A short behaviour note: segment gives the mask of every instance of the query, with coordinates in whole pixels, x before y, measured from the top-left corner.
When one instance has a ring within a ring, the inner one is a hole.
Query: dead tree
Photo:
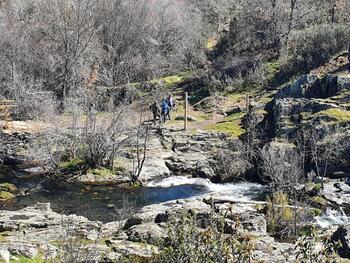
[[[140,176],[145,162],[146,161],[148,145],[148,140],[150,129],[150,124],[143,124],[142,121],[142,113],[140,116],[139,124],[137,129],[136,138],[136,152],[133,156],[133,167],[131,176],[132,182],[133,184],[137,183],[141,183],[139,179]]]

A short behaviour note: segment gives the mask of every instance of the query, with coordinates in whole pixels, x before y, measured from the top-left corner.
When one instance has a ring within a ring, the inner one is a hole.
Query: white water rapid
[[[317,225],[321,227],[322,228],[328,228],[331,226],[337,225],[342,225],[350,223],[350,219],[340,207],[340,211],[332,210],[334,209],[327,208],[326,212],[322,215],[320,216],[316,216],[315,218]]]
[[[156,187],[162,188],[166,188],[183,185],[192,185],[199,186],[205,188],[208,192],[217,193],[221,193],[227,195],[233,195],[240,199],[246,199],[245,197],[255,196],[260,194],[264,192],[266,188],[262,185],[255,183],[242,182],[238,183],[216,184],[212,183],[209,179],[197,178],[191,178],[184,176],[175,176],[173,177],[166,178],[160,181],[149,182],[146,186],[155,188]]]

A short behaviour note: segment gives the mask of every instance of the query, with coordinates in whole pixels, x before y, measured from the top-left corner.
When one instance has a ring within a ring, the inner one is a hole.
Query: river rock
[[[4,245],[8,250],[11,254],[17,255],[19,256],[23,256],[27,258],[34,258],[38,254],[38,250],[36,246],[30,243],[24,242],[17,242],[15,243],[5,243]]]
[[[185,119],[185,117],[183,116],[178,116],[174,119],[177,121],[184,121]],[[198,120],[194,117],[192,116],[187,116],[187,120],[189,121],[193,121],[191,122],[196,121]]]
[[[108,259],[118,260],[119,259],[123,256],[137,256],[143,258],[148,258],[153,257],[155,253],[159,253],[159,251],[158,247],[151,245],[147,244],[121,240],[115,240],[111,239],[113,240],[108,240],[108,245],[112,250],[113,252],[108,254],[105,258]],[[121,262],[119,261],[111,261],[114,262]]]
[[[149,244],[156,244],[167,237],[165,229],[161,228],[158,224],[152,223],[148,223],[140,225],[136,225],[130,228],[127,232],[129,241],[138,242],[145,242]]]
[[[15,211],[0,210],[0,231],[9,231],[8,233],[7,240],[30,240],[34,242],[51,241],[59,240],[64,234],[65,230],[69,229],[86,238],[94,229],[99,229],[101,225],[100,222],[93,222],[84,217],[75,215],[61,215],[52,211],[49,203],[37,203],[37,204]]]
[[[349,258],[350,260],[350,223],[349,225],[341,226],[338,227],[338,228],[333,234],[331,238],[331,240],[335,243],[339,243],[340,245],[337,250],[338,254],[343,258]]]
[[[339,205],[346,205],[350,203],[350,185],[348,185],[344,179],[339,179],[341,180],[328,180],[324,182],[324,186],[322,190],[321,191],[322,196],[326,199],[330,201]]]
[[[0,248],[0,261],[9,262],[10,260],[11,255],[7,248],[1,247]]]
[[[146,223],[163,223],[168,222],[171,218],[179,213],[188,212],[195,214],[203,215],[207,214],[211,212],[211,207],[205,203],[201,200],[196,198],[192,198],[188,199],[181,199],[174,201],[165,202],[165,203],[151,205],[143,207],[140,212],[128,219],[123,229],[128,229],[135,225],[138,225]]]
[[[160,178],[170,175],[170,171],[165,162],[165,159],[169,158],[172,154],[170,150],[165,148],[160,137],[156,134],[152,134],[148,141],[147,150],[147,157],[143,166],[139,179],[144,182],[149,181],[153,179]]]

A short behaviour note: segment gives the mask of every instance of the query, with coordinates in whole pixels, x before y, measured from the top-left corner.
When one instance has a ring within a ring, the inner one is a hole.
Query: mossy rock
[[[327,200],[320,196],[313,196],[311,199],[312,202],[315,206],[320,207],[326,207],[327,205]]]
[[[18,190],[18,188],[14,185],[10,183],[4,183],[0,184],[0,191],[4,191],[12,193],[16,193]]]
[[[82,160],[78,158],[77,158],[66,161],[59,164],[59,168],[63,169],[64,170],[74,170],[78,168],[80,168],[85,165],[85,162]]]
[[[336,122],[350,122],[350,111],[345,110],[338,108],[331,108],[317,113],[316,116],[325,116],[331,119]]]
[[[12,199],[15,198],[15,194],[14,196],[12,193],[5,191],[0,191],[0,201],[7,201]]]
[[[114,176],[114,173],[111,168],[105,167],[99,167],[94,169],[90,169],[86,172],[89,174],[92,174],[99,177],[104,178],[108,178]]]

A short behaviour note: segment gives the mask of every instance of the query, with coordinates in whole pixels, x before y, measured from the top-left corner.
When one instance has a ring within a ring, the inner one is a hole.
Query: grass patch
[[[5,191],[0,191],[0,201],[4,201],[12,199],[15,197],[12,193]]]
[[[90,169],[86,172],[89,174],[92,174],[96,176],[104,178],[106,177],[110,177],[114,175],[114,173],[111,168],[103,167],[97,167],[99,168]]]
[[[236,113],[224,118],[224,120],[215,124],[208,125],[205,130],[220,132],[231,134],[233,136],[237,137],[243,134],[245,131],[241,126],[241,121],[244,115],[244,113]]]
[[[322,207],[326,207],[327,206],[327,202],[323,197],[319,196],[313,196],[311,199],[312,202],[318,206]]]
[[[279,72],[280,68],[280,64],[278,59],[275,59],[270,61],[265,64],[266,76],[269,83],[274,79],[275,75]]]
[[[210,37],[212,38],[209,38],[206,44],[206,47],[207,51],[213,51],[215,48],[218,42],[217,39],[213,38],[215,37]]]
[[[74,159],[60,163],[59,166],[59,168],[66,170],[72,170],[76,168],[84,165],[85,163],[84,161],[78,158],[76,158]]]
[[[0,191],[4,191],[12,193],[14,193],[18,191],[17,187],[15,185],[8,183],[4,183],[0,184]]]
[[[233,93],[235,94],[230,94],[228,97],[229,101],[232,103],[237,104],[241,103],[245,101],[245,94],[239,93]]]
[[[171,87],[175,86],[179,84],[189,77],[191,76],[191,72],[182,72],[177,75],[173,75],[164,77],[163,78],[155,79],[150,81],[151,84],[155,84],[157,83],[164,82],[165,86],[167,87]]]
[[[346,122],[350,121],[350,111],[348,111],[340,109],[334,108],[330,108],[332,109],[326,109],[328,110],[321,111],[316,114],[316,116],[326,116],[330,117],[336,121],[337,122]]]
[[[19,259],[17,260],[12,260],[9,262],[14,263],[40,263],[51,262],[45,260],[39,256],[36,257],[32,259],[30,258],[26,258],[22,256],[21,256],[17,258]]]

